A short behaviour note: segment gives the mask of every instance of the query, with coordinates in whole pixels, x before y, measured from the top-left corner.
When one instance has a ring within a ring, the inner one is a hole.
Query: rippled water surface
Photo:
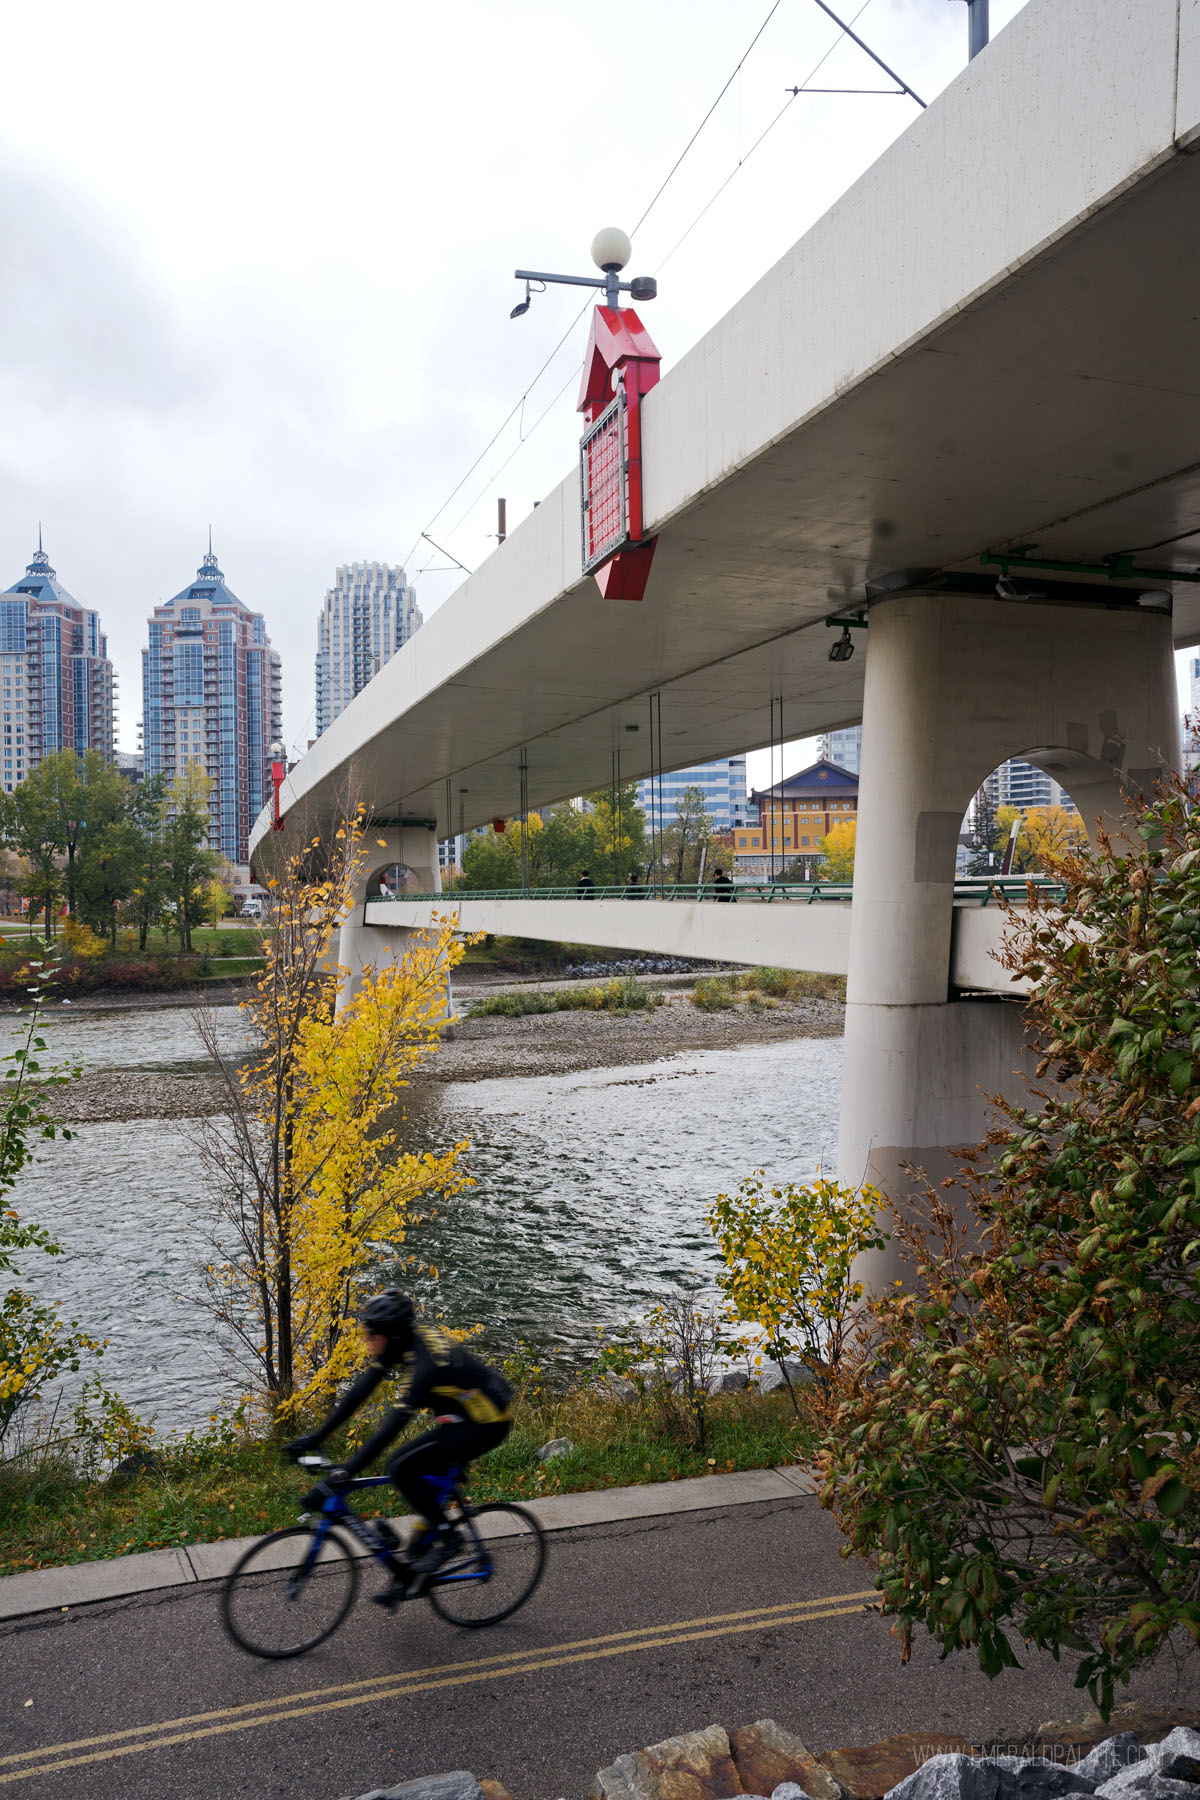
[[[595,1328],[632,1318],[681,1277],[713,1270],[712,1247],[702,1219],[709,1200],[755,1166],[795,1179],[834,1159],[842,1048],[840,1039],[817,1038],[681,1054],[663,1062],[558,1076],[431,1085],[409,1098],[407,1136],[410,1148],[436,1148],[469,1137],[468,1166],[477,1184],[414,1233],[409,1245],[440,1270],[437,1303],[455,1322],[481,1322],[497,1349],[523,1339],[551,1350],[575,1351],[595,1342]],[[237,1384],[194,1300],[206,1244],[207,1210],[186,1121],[82,1125],[71,1142],[47,1145],[45,1159],[22,1177],[17,1199],[23,1213],[57,1233],[65,1255],[36,1269],[72,1317],[111,1340],[103,1373],[139,1410],[158,1413],[160,1428],[195,1424]],[[188,1012],[183,1010],[84,1014],[49,1021],[53,1051],[92,1068],[172,1068],[197,1063],[199,1054]],[[218,1015],[231,1049],[241,1044],[238,1010],[225,1006]]]

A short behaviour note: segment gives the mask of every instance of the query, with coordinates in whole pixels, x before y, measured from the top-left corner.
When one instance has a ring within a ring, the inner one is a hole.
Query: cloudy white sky
[[[661,295],[645,312],[668,369],[916,115],[911,99],[803,96],[781,109],[830,48],[814,84],[876,87],[887,82],[811,0],[781,0],[700,137],[653,206],[651,201],[770,10],[772,0],[611,0],[602,8],[576,0],[345,0],[336,8],[289,0],[211,0],[202,8],[58,0],[0,10],[0,61],[7,75],[0,117],[0,588],[19,578],[41,522],[58,576],[82,603],[100,608],[121,680],[120,742],[132,749],[141,708],[140,655],[149,609],[191,579],[212,523],[215,548],[232,589],[263,614],[283,658],[286,737],[298,749],[311,735],[316,611],[341,561],[405,561],[427,616],[460,579],[420,536],[423,529],[471,569],[489,552],[497,493],[507,496],[510,527],[569,470],[577,450],[575,388],[587,327],[582,318],[519,408],[520,399],[579,311],[584,295],[552,288],[514,323],[516,265],[585,273],[593,231],[611,221],[635,234],[631,271],[658,275]],[[835,5],[927,101],[964,65],[967,9],[957,0],[834,0]],[[993,35],[1025,0],[991,0]],[[447,499],[514,406],[517,413],[452,499]]]

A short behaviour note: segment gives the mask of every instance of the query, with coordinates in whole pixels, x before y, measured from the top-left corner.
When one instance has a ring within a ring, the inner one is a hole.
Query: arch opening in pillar
[[[420,885],[413,870],[402,862],[392,862],[373,871],[366,884],[368,898],[375,897],[395,899],[404,894],[419,892]]]

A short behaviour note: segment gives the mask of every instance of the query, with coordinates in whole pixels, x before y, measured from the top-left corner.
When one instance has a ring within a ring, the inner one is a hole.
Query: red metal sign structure
[[[594,575],[604,597],[639,601],[644,597],[657,538],[644,538],[640,399],[659,381],[661,356],[633,309],[602,305],[595,307],[578,407],[588,424],[581,441],[581,520],[583,570]]]
[[[271,760],[271,778],[273,786],[273,808],[272,831],[283,831],[285,822],[280,809],[280,791],[287,774],[287,762],[280,760]]]

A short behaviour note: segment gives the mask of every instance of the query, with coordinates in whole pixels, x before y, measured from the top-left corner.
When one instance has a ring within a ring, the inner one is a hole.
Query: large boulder
[[[829,1772],[799,1737],[768,1718],[729,1733],[729,1740],[736,1769],[745,1791],[772,1794],[782,1784],[797,1785],[810,1800],[843,1800],[842,1790]],[[782,1800],[795,1800],[792,1796],[783,1795]]]
[[[680,1800],[728,1800],[745,1795],[725,1728],[712,1725],[618,1757],[611,1766],[598,1772],[591,1790],[590,1800]]]
[[[1147,1754],[1134,1731],[1126,1730],[1106,1738],[1073,1765],[1077,1774],[1099,1787],[1132,1766],[1145,1760]]]
[[[1072,1767],[1040,1758],[1005,1756],[985,1759],[959,1753],[934,1756],[889,1792],[888,1800],[1061,1800],[1061,1796],[1093,1794],[1093,1784],[1077,1776]]]
[[[1192,1783],[1200,1783],[1200,1731],[1184,1726],[1178,1726],[1157,1744],[1151,1746],[1147,1754],[1163,1776]]]
[[[758,1381],[759,1391],[764,1394],[773,1392],[790,1384],[794,1390],[806,1385],[811,1379],[811,1374],[806,1365],[789,1359],[779,1362],[771,1362],[765,1363]]]

